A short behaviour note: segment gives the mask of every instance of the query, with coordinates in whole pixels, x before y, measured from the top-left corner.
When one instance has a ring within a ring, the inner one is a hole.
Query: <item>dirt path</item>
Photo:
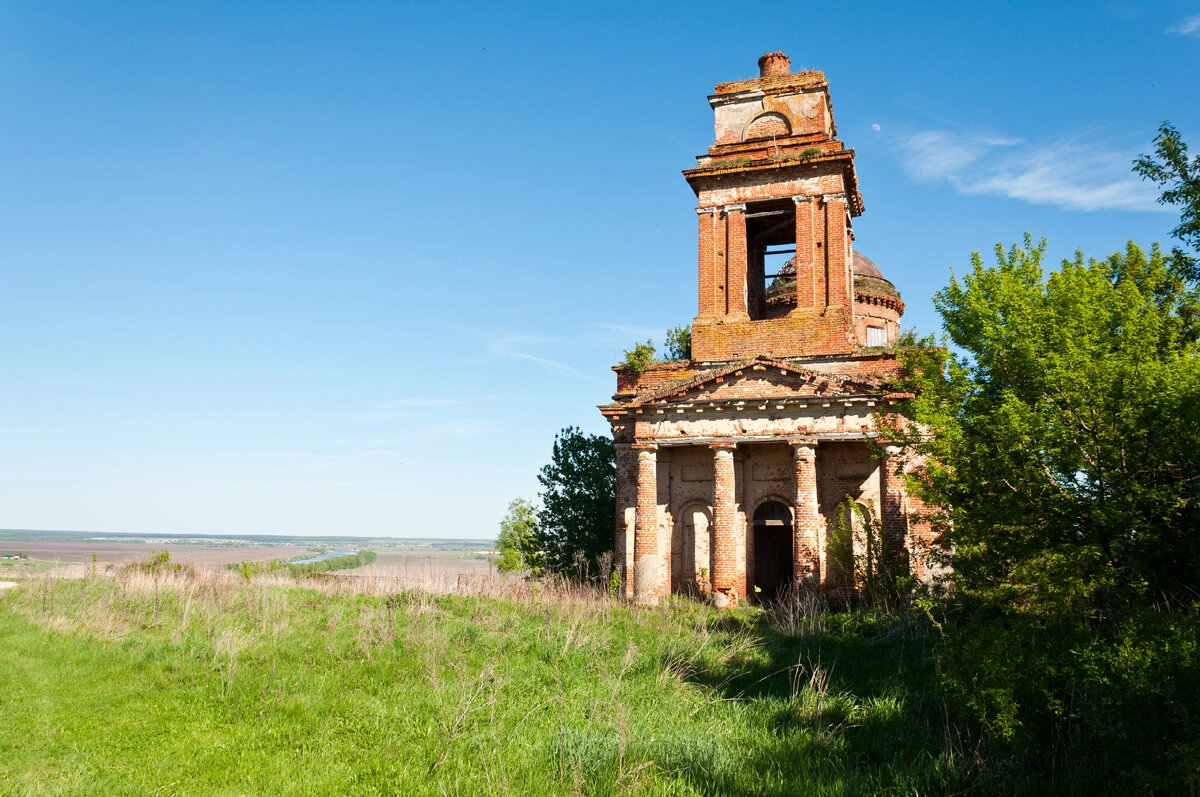
[[[18,586],[18,582],[6,581],[0,581],[0,590],[11,588]]]

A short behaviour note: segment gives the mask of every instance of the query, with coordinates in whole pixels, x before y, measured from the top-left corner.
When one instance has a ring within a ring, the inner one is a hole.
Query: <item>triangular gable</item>
[[[633,403],[640,405],[659,403],[701,400],[705,401],[773,399],[811,396],[815,397],[834,396],[867,395],[881,392],[885,386],[883,381],[867,377],[853,377],[835,375],[812,370],[793,364],[761,356],[753,359],[740,361],[707,371],[683,381],[664,386],[637,397]]]

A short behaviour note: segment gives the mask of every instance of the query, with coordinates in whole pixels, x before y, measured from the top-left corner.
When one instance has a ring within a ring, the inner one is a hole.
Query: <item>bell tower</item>
[[[878,420],[896,404],[900,364],[895,348],[904,306],[899,293],[870,259],[853,250],[852,220],[863,212],[852,152],[837,139],[826,77],[817,71],[792,72],[786,55],[774,51],[760,58],[758,78],[717,85],[709,101],[715,113],[715,142],[685,175],[699,201],[698,310],[692,324],[691,359],[617,365],[617,393],[600,410],[612,425],[616,461],[614,557],[628,597],[648,604],[671,592],[704,595],[720,608],[770,599],[796,587],[847,596],[862,582],[860,551],[830,529],[846,528],[848,499],[862,510],[853,516],[878,520],[883,536],[877,555],[910,565],[912,574],[925,576],[925,554],[934,539],[920,502],[906,494],[904,449],[888,445]]]
[[[817,71],[791,72],[788,56],[776,51],[759,58],[759,78],[719,84],[709,100],[715,114],[715,142],[694,168],[683,172],[699,201],[698,312],[692,327],[692,361],[721,362],[760,355],[787,357],[849,353],[858,342],[851,219],[864,211],[853,162],[854,153],[837,139],[826,75]]]

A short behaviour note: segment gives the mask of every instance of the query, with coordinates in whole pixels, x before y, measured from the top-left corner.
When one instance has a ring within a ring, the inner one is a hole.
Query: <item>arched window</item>
[[[784,115],[774,112],[769,112],[756,117],[746,129],[745,140],[787,136],[791,135],[791,127],[789,121]]]
[[[691,591],[710,580],[709,565],[711,511],[706,505],[695,503],[687,506],[680,512],[677,522],[673,524],[670,565],[671,589],[673,593]]]

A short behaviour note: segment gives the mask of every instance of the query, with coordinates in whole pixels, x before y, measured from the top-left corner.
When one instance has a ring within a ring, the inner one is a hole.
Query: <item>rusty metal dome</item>
[[[873,261],[861,253],[856,250],[853,253],[852,272],[854,276],[870,277],[887,281],[879,269]]]

